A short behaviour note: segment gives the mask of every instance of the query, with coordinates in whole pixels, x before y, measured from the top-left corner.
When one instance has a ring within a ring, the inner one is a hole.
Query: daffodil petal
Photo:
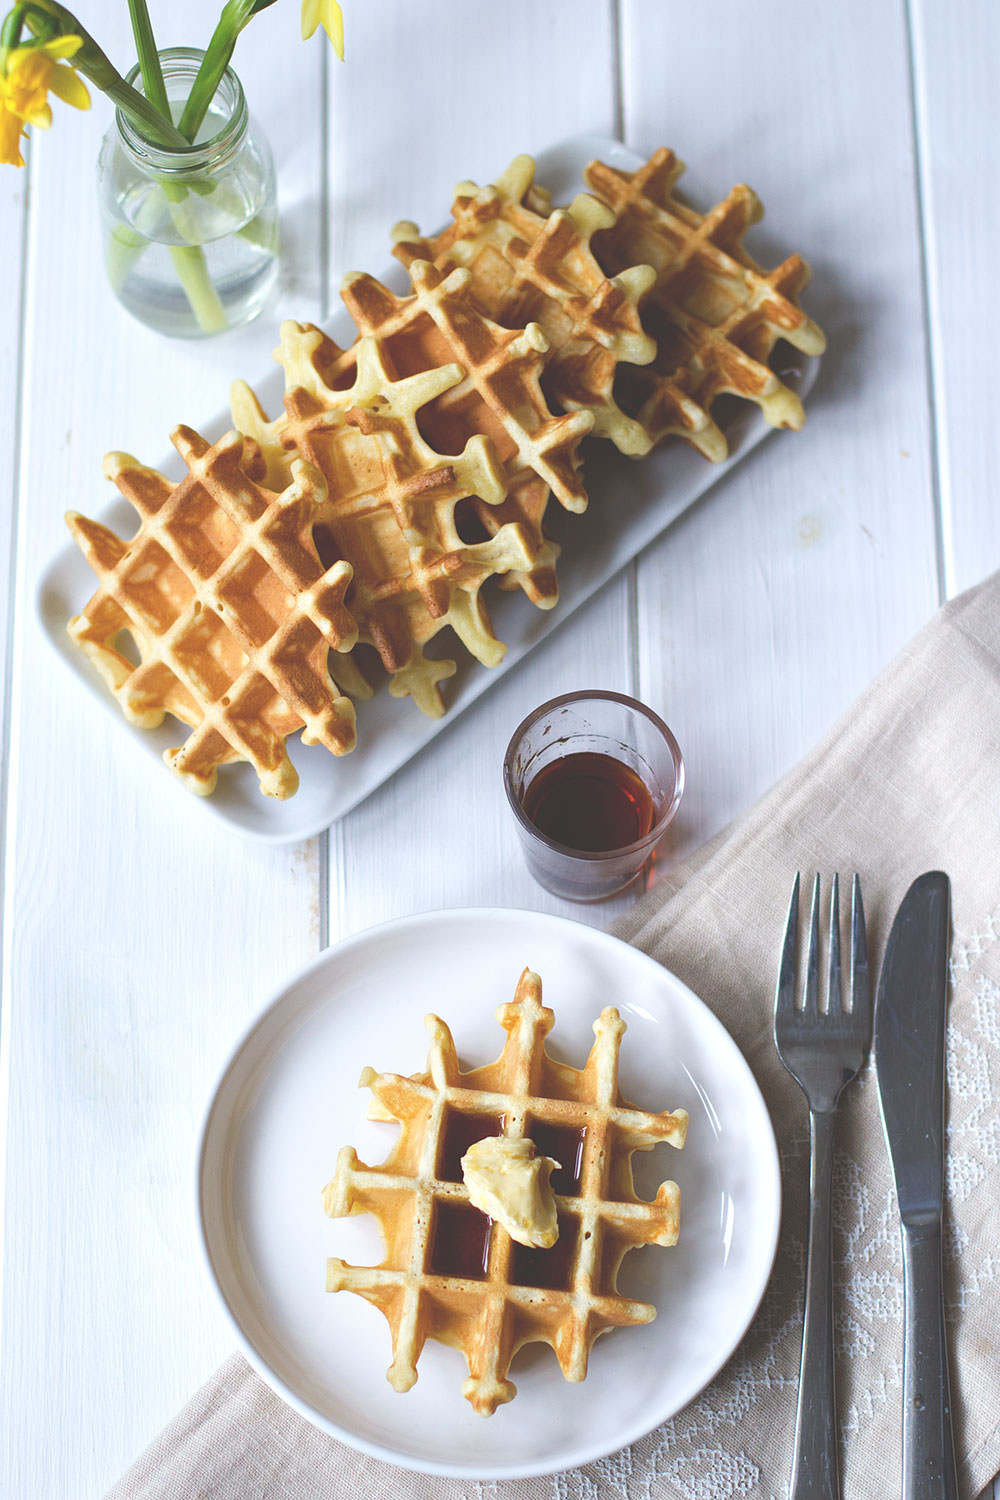
[[[8,81],[15,79],[21,73],[36,71],[41,67],[50,66],[45,60],[42,46],[34,47],[18,46],[9,50],[6,62],[5,71]]]
[[[342,11],[336,0],[303,0],[301,15],[301,26],[303,38],[307,39],[313,35],[318,26],[322,25],[340,61],[344,59],[344,28]]]
[[[9,107],[23,118],[30,118],[32,111],[44,103],[54,64],[40,49],[17,48],[12,50],[8,58],[6,80],[6,90]]]
[[[74,35],[66,35],[51,39],[41,44],[39,49],[54,59],[63,59],[74,56],[79,50],[82,45],[82,38]]]
[[[53,71],[50,83],[50,91],[66,103],[78,109],[85,110],[90,108],[90,95],[84,82],[72,68],[65,66],[56,66]]]
[[[8,111],[0,99],[0,164],[18,166],[24,166],[24,160],[20,150],[20,139],[22,131],[22,122],[19,117]]]
[[[25,123],[29,124],[41,129],[50,129],[52,122],[52,116],[51,107],[45,102],[32,108],[31,112],[25,115]]]

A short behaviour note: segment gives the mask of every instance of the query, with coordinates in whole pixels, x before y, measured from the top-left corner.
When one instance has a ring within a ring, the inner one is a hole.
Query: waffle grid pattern
[[[427,417],[427,429],[435,446],[451,452],[457,445],[456,434],[485,433],[492,437],[509,476],[528,468],[544,480],[566,510],[583,511],[588,500],[579,470],[578,445],[594,426],[592,416],[583,412],[554,416],[541,390],[541,377],[549,345],[537,322],[516,330],[502,328],[480,313],[471,294],[471,273],[460,268],[445,276],[430,263],[417,260],[409,267],[412,295],[398,297],[366,272],[346,276],[340,294],[361,333],[378,336],[397,375],[455,360],[461,367],[465,378]],[[354,358],[349,348],[334,369],[348,367]],[[443,443],[435,435],[436,427],[451,440]]]
[[[270,423],[250,388],[239,382],[231,392],[234,421],[263,445],[270,473],[283,477],[296,453],[316,466],[328,483],[328,498],[316,518],[324,549],[351,560],[354,575],[350,599],[362,640],[376,647],[395,695],[410,694],[426,713],[435,716],[444,711],[437,683],[455,671],[454,660],[427,658],[423,646],[449,625],[469,652],[489,667],[501,660],[505,649],[494,633],[478,591],[489,577],[531,567],[535,559],[531,541],[517,521],[496,524],[484,542],[465,542],[457,527],[456,508],[473,503],[488,513],[504,503],[507,483],[490,438],[472,432],[458,454],[441,454],[428,443],[420,429],[425,409],[463,381],[463,368],[454,362],[393,379],[382,340],[362,335],[332,385],[332,370],[344,352],[316,327],[289,322],[283,324],[278,358],[286,373],[285,415]],[[343,385],[345,368],[354,380]]]
[[[470,512],[488,537],[512,521],[521,528],[531,550],[531,564],[500,579],[500,587],[521,588],[537,607],[552,608],[558,597],[555,564],[559,549],[544,535],[544,519],[551,493],[570,513],[582,513],[588,502],[579,467],[579,444],[594,426],[590,413],[552,414],[540,384],[549,346],[537,322],[519,331],[504,329],[481,314],[472,294],[470,273],[460,268],[443,277],[429,262],[415,261],[409,268],[413,295],[399,299],[369,275],[348,277],[341,295],[360,328],[379,337],[389,360],[400,373],[454,358],[466,374],[462,382],[425,410],[421,423],[427,436],[442,452],[458,452],[472,433],[483,432],[492,441],[505,475],[506,498],[495,508],[473,499]],[[354,355],[349,348],[331,372],[331,381],[342,378]]]
[[[589,194],[580,194],[567,209],[552,209],[546,196],[534,188],[534,161],[522,154],[489,186],[464,181],[456,189],[452,224],[433,239],[420,236],[416,225],[406,220],[394,226],[395,254],[406,266],[425,259],[445,273],[461,266],[471,273],[474,296],[485,314],[507,328],[522,328],[530,321],[538,321],[550,346],[543,385],[558,409],[592,413],[595,435],[610,438],[622,452],[640,457],[651,445],[641,426],[621,412],[612,394],[619,361],[642,365],[652,361],[656,348],[641,324],[637,303],[654,278],[649,266],[628,267],[609,279],[590,251],[592,232],[613,224],[614,214]]]
[[[354,748],[355,710],[328,673],[328,652],[350,650],[358,632],[344,601],[352,570],[343,560],[324,570],[312,540],[312,527],[326,491],[321,475],[301,461],[292,466],[290,485],[279,495],[261,488],[251,476],[262,471],[258,452],[234,431],[213,446],[183,425],[171,436],[189,471],[177,485],[123,453],[108,454],[104,470],[141,517],[138,533],[126,543],[108,529],[73,512],[67,517],[71,531],[101,582],[82,614],[69,621],[69,633],[92,659],[133,724],[156,728],[168,711],[193,729],[181,747],[166,751],[164,759],[199,794],[213,791],[219,765],[240,759],[253,765],[264,793],[281,799],[294,793],[299,781],[284,744],[288,735],[301,727],[305,744],[323,744],[336,756]],[[118,647],[123,633],[132,638],[138,665]]]
[[[636,260],[652,265],[656,278],[642,306],[644,324],[657,343],[654,363],[642,368],[622,367],[618,384],[620,403],[642,424],[654,444],[673,434],[684,438],[716,462],[728,456],[727,440],[710,411],[722,394],[754,400],[771,426],[800,428],[805,420],[801,400],[767,364],[781,338],[808,355],[822,354],[826,338],[796,303],[809,278],[809,266],[795,253],[770,272],[763,271],[742,247],[743,235],[764,212],[755,194],[744,185],[735,186],[725,199],[703,216],[675,198],[674,188],[685,167],[672,152],[662,147],[638,170],[630,174],[595,160],[585,170],[586,185],[613,211],[615,224],[594,234],[593,250],[609,275]]]
[[[497,1011],[508,1038],[497,1062],[463,1075],[449,1028],[436,1015],[427,1018],[431,1041],[427,1073],[411,1078],[365,1070],[361,1080],[374,1094],[373,1116],[400,1121],[401,1135],[382,1166],[366,1166],[350,1146],[341,1149],[334,1177],[324,1191],[324,1208],[333,1217],[372,1212],[378,1220],[387,1251],[382,1266],[357,1268],[334,1256],[328,1261],[327,1290],[352,1289],[379,1307],[391,1325],[393,1350],[388,1382],[402,1392],[415,1383],[420,1352],[428,1336],[463,1349],[470,1372],[462,1394],[485,1416],[516,1394],[506,1372],[520,1346],[540,1340],[552,1345],[566,1379],[583,1380],[593,1339],[613,1327],[647,1323],[656,1309],[620,1295],[615,1284],[626,1251],[643,1244],[673,1245],[678,1237],[680,1194],[675,1182],[664,1182],[651,1204],[635,1197],[630,1156],[661,1141],[682,1147],[688,1123],[685,1111],[653,1115],[630,1107],[618,1095],[618,1060],[624,1025],[616,1009],[604,1009],[594,1026],[596,1041],[583,1071],[558,1063],[544,1051],[554,1014],[542,1004],[539,976],[525,969],[512,1002]],[[579,1161],[554,1177],[561,1238],[551,1251],[527,1251],[472,1206],[447,1144],[456,1121],[475,1139],[491,1134],[579,1140]],[[450,1262],[456,1240],[473,1240],[457,1267]]]

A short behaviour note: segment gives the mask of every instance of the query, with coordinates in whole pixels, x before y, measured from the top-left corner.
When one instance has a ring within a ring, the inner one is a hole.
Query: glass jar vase
[[[149,139],[119,110],[102,144],[98,165],[98,191],[105,236],[105,263],[111,287],[122,305],[141,323],[174,337],[201,338],[244,325],[259,313],[276,279],[278,267],[277,195],[273,161],[266,139],[252,125],[242,87],[234,72],[227,68],[193,144],[175,149]],[[176,124],[204,55],[196,49],[172,48],[159,53],[167,98]],[[138,65],[128,74],[128,82],[142,93]]]

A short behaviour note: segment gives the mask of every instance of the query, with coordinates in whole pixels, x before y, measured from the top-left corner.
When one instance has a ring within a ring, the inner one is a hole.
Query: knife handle
[[[832,1222],[833,1112],[810,1111],[810,1207],[803,1331],[790,1500],[839,1500],[840,1493],[834,1359]]]
[[[943,1305],[942,1238],[940,1219],[902,1226],[904,1289],[903,1435],[903,1500],[957,1500],[958,1490],[952,1428],[949,1368]]]

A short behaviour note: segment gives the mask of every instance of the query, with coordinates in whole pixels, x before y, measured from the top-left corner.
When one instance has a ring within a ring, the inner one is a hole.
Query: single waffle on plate
[[[377,648],[395,696],[410,695],[424,712],[434,717],[444,712],[438,683],[455,671],[454,659],[427,657],[424,647],[447,626],[483,665],[495,666],[506,650],[494,634],[480,589],[490,577],[529,570],[540,562],[537,540],[516,516],[495,524],[483,540],[465,541],[459,531],[464,508],[477,507],[490,515],[507,501],[507,481],[490,436],[470,431],[455,452],[440,452],[426,439],[427,411],[466,381],[465,368],[454,362],[424,365],[397,377],[389,366],[390,348],[384,340],[363,334],[347,354],[314,325],[283,324],[277,357],[286,372],[285,412],[271,422],[248,386],[239,381],[232,390],[233,420],[261,445],[273,482],[279,482],[297,454],[317,467],[327,482],[327,498],[317,515],[316,535],[324,557],[349,559],[354,574],[349,603],[363,641]]]
[[[799,254],[791,255],[772,271],[763,271],[742,247],[747,228],[762,217],[762,206],[752,190],[740,184],[705,215],[676,198],[674,188],[685,167],[672,152],[662,147],[640,168],[632,173],[594,160],[585,171],[585,182],[615,215],[613,224],[594,233],[591,248],[609,275],[638,261],[652,265],[656,277],[642,304],[643,324],[657,343],[656,359],[645,367],[620,366],[615,392],[623,408],[641,424],[654,444],[677,434],[714,461],[727,457],[728,444],[711,411],[718,397],[732,395],[756,402],[771,426],[800,428],[805,420],[801,400],[768,364],[777,343],[783,339],[805,354],[819,355],[825,347],[824,334],[797,304],[810,269]]]
[[[179,426],[171,436],[189,471],[177,485],[124,453],[108,454],[104,471],[138,513],[140,526],[130,541],[73,511],[66,516],[70,530],[98,577],[100,586],[82,612],[68,623],[69,634],[91,659],[133,725],[155,729],[168,713],[192,728],[182,746],[167,751],[164,758],[192,790],[207,795],[215,789],[218,767],[237,760],[252,764],[264,794],[285,799],[296,791],[299,779],[286,750],[287,737],[301,728],[303,743],[320,744],[339,756],[355,745],[355,709],[331,676],[329,663],[354,646],[358,628],[344,601],[352,570],[341,560],[326,568],[319,558],[311,532],[327,490],[320,473],[298,460],[280,494],[263,488],[264,466],[257,446],[233,431],[212,446],[189,427]]]
[[[616,373],[620,362],[642,365],[651,362],[656,348],[641,322],[637,302],[653,281],[653,271],[645,265],[626,265],[610,277],[596,261],[590,246],[591,234],[614,223],[614,213],[588,193],[580,193],[567,208],[553,209],[547,192],[534,185],[535,163],[529,155],[519,155],[491,185],[461,182],[455,190],[451,225],[434,237],[423,237],[414,223],[402,220],[393,230],[394,252],[408,267],[416,260],[429,260],[445,272],[461,266],[470,271],[475,298],[488,316],[507,328],[520,328],[533,321],[541,326],[549,345],[543,384],[556,409],[592,412],[595,435],[609,437],[621,451],[637,457],[649,451],[650,441],[643,428],[620,409],[613,394]]]
[[[391,1328],[393,1358],[386,1377],[395,1390],[407,1391],[417,1379],[417,1360],[429,1337],[462,1350],[470,1371],[461,1391],[479,1414],[489,1415],[516,1393],[507,1371],[520,1347],[539,1340],[552,1346],[566,1380],[583,1380],[593,1340],[611,1328],[646,1324],[656,1309],[619,1293],[616,1280],[625,1254],[639,1245],[677,1243],[681,1194],[675,1182],[664,1182],[651,1203],[636,1197],[631,1156],[662,1141],[683,1147],[689,1118],[684,1110],[649,1114],[623,1101],[618,1087],[618,1060],[624,1024],[615,1008],[605,1008],[593,1026],[596,1039],[585,1067],[580,1071],[548,1056],[544,1042],[553,1025],[553,1012],[541,1004],[541,980],[526,968],[511,1000],[496,1012],[508,1038],[497,1062],[462,1073],[448,1025],[433,1014],[426,1019],[432,1040],[426,1072],[409,1078],[365,1068],[360,1083],[373,1091],[372,1117],[399,1121],[400,1135],[382,1165],[366,1166],[349,1145],[340,1150],[333,1179],[322,1192],[325,1211],[333,1217],[371,1213],[378,1221],[385,1247],[384,1261],[377,1267],[356,1267],[336,1257],[328,1259],[327,1290],[353,1290],[381,1309]],[[474,1141],[500,1135],[531,1139],[539,1152],[560,1162],[552,1178],[560,1235],[552,1249],[534,1249],[515,1242],[503,1227],[471,1205],[460,1160]]]

